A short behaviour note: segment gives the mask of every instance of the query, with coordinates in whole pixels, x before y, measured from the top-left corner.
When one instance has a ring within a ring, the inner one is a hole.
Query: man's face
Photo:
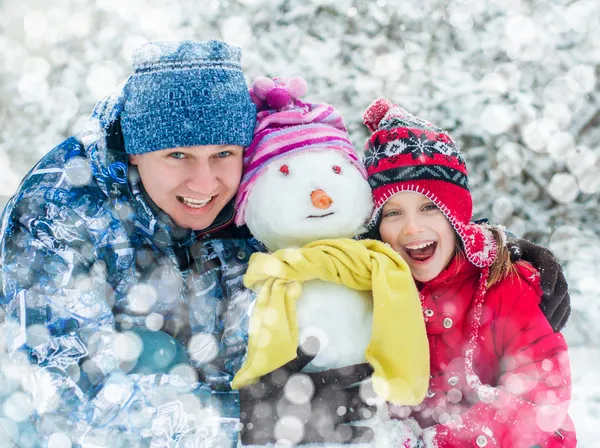
[[[137,155],[130,155],[130,163],[137,166],[144,187],[151,199],[181,227],[194,230],[201,230],[210,226],[223,208],[236,194],[242,176],[243,147],[234,145],[208,145],[204,146],[192,146],[161,150]]]

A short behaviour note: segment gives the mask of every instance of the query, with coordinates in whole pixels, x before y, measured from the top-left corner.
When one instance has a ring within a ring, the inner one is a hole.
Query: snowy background
[[[361,149],[367,136],[361,117],[366,107],[376,96],[385,96],[409,110],[449,130],[466,154],[477,215],[508,226],[513,232],[550,247],[564,264],[572,293],[573,316],[564,332],[570,344],[574,386],[571,414],[576,423],[582,448],[598,446],[600,411],[600,243],[600,27],[600,1],[591,0],[113,0],[0,0],[0,209],[4,205],[30,167],[51,148],[80,128],[95,103],[131,72],[130,50],[148,40],[223,38],[244,48],[244,69],[249,82],[257,75],[305,77],[309,84],[308,100],[331,102],[343,112],[355,143]]]

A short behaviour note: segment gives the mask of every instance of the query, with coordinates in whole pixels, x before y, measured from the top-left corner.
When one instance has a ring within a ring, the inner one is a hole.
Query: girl
[[[402,421],[395,446],[465,447],[576,447],[574,427],[567,414],[571,384],[567,347],[563,335],[554,332],[539,307],[541,292],[538,272],[530,265],[522,261],[512,264],[500,230],[471,222],[472,204],[464,159],[450,136],[442,130],[383,99],[373,102],[365,113],[364,122],[372,132],[365,154],[365,162],[376,208],[370,226],[407,261],[420,292],[430,348],[431,378],[427,397],[418,407],[393,407],[391,417]]]

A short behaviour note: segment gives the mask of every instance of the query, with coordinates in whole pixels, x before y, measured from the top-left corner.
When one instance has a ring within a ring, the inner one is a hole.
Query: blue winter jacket
[[[248,315],[255,296],[243,287],[242,278],[251,254],[264,248],[243,228],[233,227],[233,205],[228,205],[210,228],[200,234],[179,228],[147,198],[134,167],[129,166],[122,142],[119,119],[124,95],[121,90],[97,104],[85,130],[51,150],[28,174],[3,212],[0,229],[1,305],[0,322],[6,339],[0,361],[20,365],[31,378],[23,382],[25,397],[31,397],[31,418],[19,422],[20,436],[29,439],[28,446],[47,446],[50,435],[58,432],[69,435],[74,446],[235,446],[239,419],[238,393],[230,390],[230,382],[243,361],[247,342]],[[170,343],[153,353],[139,343],[166,334]],[[181,348],[186,346],[189,363],[164,371]],[[142,352],[151,367],[132,369]],[[0,394],[1,404],[10,394]]]

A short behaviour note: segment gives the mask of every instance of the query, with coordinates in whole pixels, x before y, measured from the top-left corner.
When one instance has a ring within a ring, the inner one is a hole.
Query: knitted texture
[[[429,198],[443,212],[454,228],[462,241],[469,261],[479,267],[490,266],[494,260],[497,250],[496,243],[490,231],[483,226],[471,223],[473,206],[468,184],[467,170],[462,154],[449,134],[428,122],[413,115],[383,97],[374,101],[364,114],[363,121],[373,133],[367,144],[363,160],[368,174],[368,180],[373,192],[374,212],[368,226],[372,227],[376,225],[383,206],[387,200],[397,193],[403,191],[417,192]]]
[[[186,41],[176,42],[149,42],[135,49],[132,55],[134,72],[125,85],[126,99],[121,118],[121,123],[126,152],[130,154],[138,154],[170,148],[201,145],[233,145],[248,146],[251,142],[256,119],[256,108],[250,97],[241,68],[241,48],[216,40],[201,42]]]
[[[366,178],[366,173],[351,142],[341,114],[332,105],[304,103],[291,94],[285,95],[282,91],[293,91],[294,84],[299,82],[297,77],[287,81],[277,77],[273,82],[273,87],[263,95],[266,99],[256,98],[258,80],[255,81],[251,94],[259,106],[256,127],[253,140],[245,154],[244,163],[244,173],[236,200],[236,225],[245,224],[244,213],[249,193],[259,177],[266,170],[267,166],[277,160],[299,152],[323,150],[341,151]],[[287,102],[278,104],[279,108],[271,108],[273,93],[278,93],[277,100],[281,97],[287,98]]]

